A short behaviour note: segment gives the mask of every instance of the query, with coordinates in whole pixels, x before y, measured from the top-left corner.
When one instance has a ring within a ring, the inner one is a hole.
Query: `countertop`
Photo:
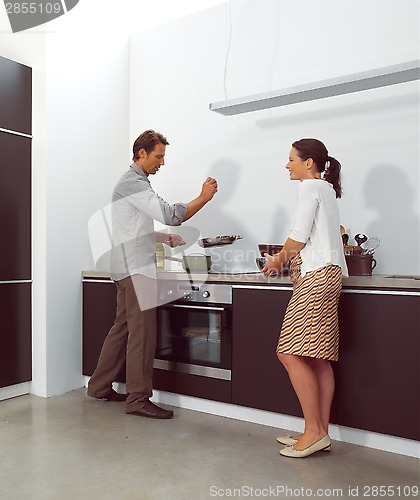
[[[259,272],[245,274],[233,274],[203,273],[205,274],[194,273],[189,276],[187,272],[177,271],[162,271],[158,273],[158,279],[189,281],[190,278],[194,283],[227,283],[240,285],[259,286],[293,286],[289,276],[282,276],[269,278],[264,276]],[[343,278],[343,288],[351,289],[370,290],[388,290],[420,292],[420,276],[371,275],[373,276],[352,276]],[[109,274],[104,272],[96,271],[82,271],[82,280],[110,280]]]

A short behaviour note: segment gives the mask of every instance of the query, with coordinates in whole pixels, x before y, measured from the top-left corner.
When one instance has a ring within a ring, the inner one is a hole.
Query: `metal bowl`
[[[261,270],[262,270],[264,266],[265,266],[268,260],[266,257],[257,257],[256,260],[257,267]],[[285,263],[281,271],[280,276],[288,276],[290,272],[289,266],[289,262]]]
[[[266,264],[268,260],[267,258],[263,257],[258,257],[257,259],[256,257],[256,261],[257,267],[261,270],[262,270]]]

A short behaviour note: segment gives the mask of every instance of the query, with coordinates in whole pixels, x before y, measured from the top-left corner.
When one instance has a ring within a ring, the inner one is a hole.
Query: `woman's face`
[[[292,147],[289,154],[289,160],[285,167],[289,171],[290,175],[290,180],[302,180],[308,178],[308,160],[304,161],[299,158],[297,150],[293,147]]]

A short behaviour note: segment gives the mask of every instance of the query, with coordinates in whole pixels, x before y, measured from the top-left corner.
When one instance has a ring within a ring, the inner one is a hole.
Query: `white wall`
[[[5,13],[1,13],[1,26],[5,28],[0,35],[1,55],[18,61],[33,67],[34,84],[33,107],[33,376],[31,393],[49,397],[84,385],[81,369],[81,270],[92,267],[86,222],[94,211],[108,201],[110,190],[116,179],[115,166],[120,166],[122,157],[128,160],[129,88],[129,42],[124,18],[113,12],[111,1],[82,2],[68,14],[35,31],[11,34]],[[98,22],[100,7],[104,9]]]
[[[376,253],[378,274],[419,274],[419,87],[417,82],[285,107],[226,117],[208,111],[208,103],[288,86],[418,58],[419,54],[419,6],[418,2],[390,1],[355,2],[335,1],[234,1],[134,36],[131,41],[131,140],[148,127],[154,128],[166,134],[171,144],[167,149],[166,165],[152,181],[158,192],[170,201],[188,201],[197,195],[201,183],[208,174],[219,179],[220,190],[215,199],[190,222],[200,228],[203,236],[222,234],[242,234],[245,238],[231,246],[240,262],[229,263],[231,270],[255,268],[252,255],[245,258],[245,253],[260,243],[284,243],[295,204],[296,183],[290,183],[284,169],[291,143],[302,137],[317,137],[325,142],[331,155],[342,161],[344,197],[340,202],[341,220],[352,236],[359,232],[381,237],[382,244]],[[221,250],[212,250],[212,256],[220,258]],[[200,249],[193,246],[188,251]]]
[[[103,2],[82,2],[72,12],[57,21],[57,32],[47,34],[47,123],[48,156],[46,181],[47,201],[46,207],[47,315],[47,395],[58,394],[84,385],[81,368],[81,269],[92,268],[87,233],[87,220],[94,211],[108,201],[110,193],[101,187],[115,183],[115,167],[127,156],[129,111],[128,95],[129,55],[128,35],[124,31],[124,24],[106,7],[98,17],[98,6],[107,7]],[[96,13],[96,23],[92,23]]]

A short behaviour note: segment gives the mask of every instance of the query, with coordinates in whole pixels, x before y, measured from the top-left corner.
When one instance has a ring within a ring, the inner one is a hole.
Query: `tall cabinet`
[[[32,281],[31,264],[31,152],[32,130],[31,122],[32,84],[32,72],[31,68],[0,56],[0,245],[0,308],[2,320],[0,326],[0,388],[31,381],[31,285]]]

